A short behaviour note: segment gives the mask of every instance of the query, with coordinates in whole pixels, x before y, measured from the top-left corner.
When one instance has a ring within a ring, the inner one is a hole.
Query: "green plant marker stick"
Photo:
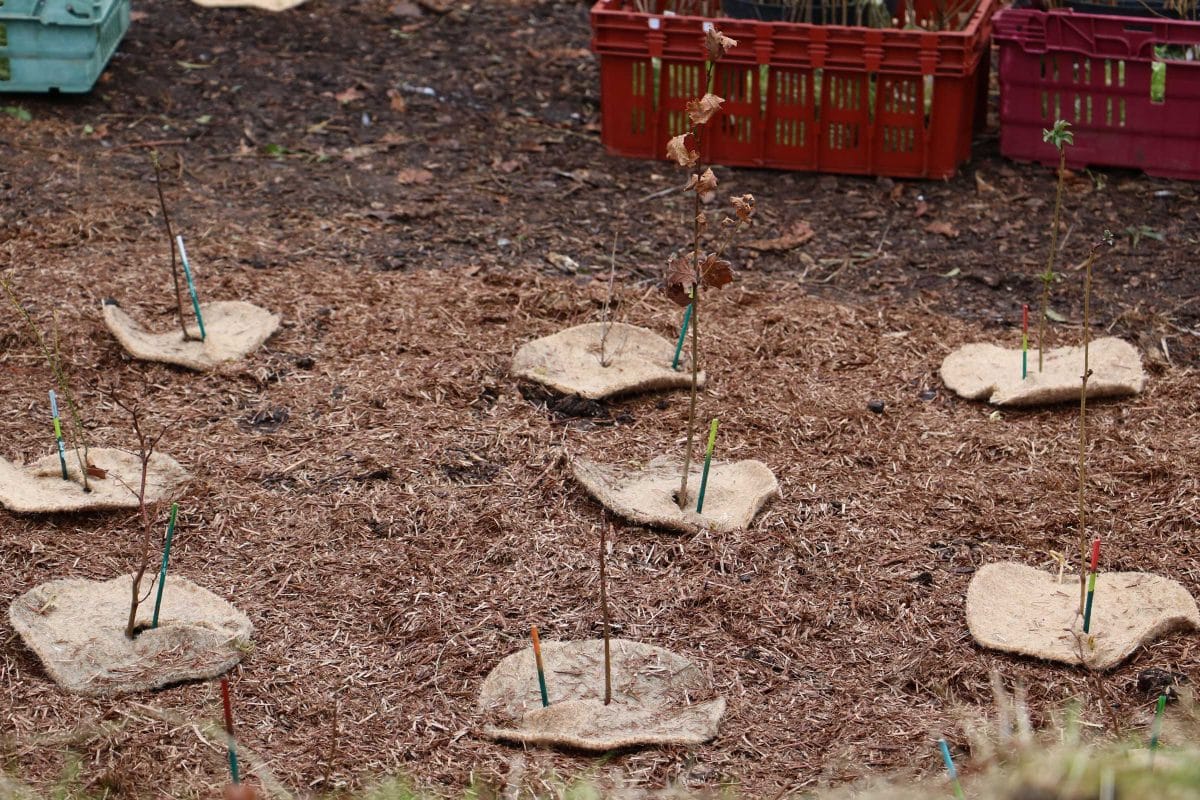
[[[1027,379],[1028,353],[1028,305],[1024,303],[1022,315],[1022,380]]]
[[[178,507],[176,503],[172,503],[162,558],[151,628],[157,628],[164,587],[167,575],[169,556],[174,534]]]
[[[690,303],[686,308],[672,363],[672,370],[678,370],[678,365],[688,329],[693,307]]]
[[[955,796],[959,800],[965,800],[965,795],[958,777],[957,771],[952,758],[947,742],[943,739],[939,739],[938,743],[946,768],[948,774],[952,782]]]
[[[538,630],[536,626],[532,626],[531,633],[542,705],[546,708],[549,704],[547,688],[545,678]]]
[[[49,390],[49,397],[52,413],[53,427],[55,435],[63,480],[69,480],[68,471],[65,454],[65,447],[61,427],[56,395],[55,390]]]
[[[1097,571],[1100,548],[1100,539],[1095,539],[1092,544],[1090,571],[1086,599],[1083,626],[1083,631],[1085,634],[1090,632],[1090,626],[1094,595],[1097,576]]]
[[[224,721],[227,737],[227,752],[232,784],[239,784],[240,780],[234,735],[232,712],[228,679],[223,677],[221,681],[221,688],[223,707]]]
[[[197,294],[192,275],[182,236],[178,235],[176,240],[180,256],[199,329],[201,341],[205,340],[206,334]]]
[[[1157,703],[1154,720],[1152,724],[1152,728],[1149,748],[1152,754],[1157,749],[1159,737],[1161,733],[1162,723],[1165,709],[1165,705],[1168,699],[1166,693],[1159,696]]]
[[[696,513],[700,514],[702,511],[706,488],[718,426],[718,419],[714,418],[711,422],[708,441],[706,449],[705,460],[701,483],[698,495]]]

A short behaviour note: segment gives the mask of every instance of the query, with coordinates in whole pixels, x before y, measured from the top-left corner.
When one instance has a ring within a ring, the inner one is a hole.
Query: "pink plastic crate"
[[[999,49],[1001,153],[1008,158],[1058,166],[1057,149],[1042,140],[1042,129],[1051,128],[1057,118],[1071,122],[1075,144],[1067,149],[1067,166],[1076,169],[1091,165],[1131,167],[1162,177],[1200,181],[1200,22],[1085,14],[1064,10],[1007,9],[996,15],[994,33]]]

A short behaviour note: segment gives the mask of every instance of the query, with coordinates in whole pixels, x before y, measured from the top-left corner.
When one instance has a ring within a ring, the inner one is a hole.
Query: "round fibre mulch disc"
[[[214,7],[219,8],[238,7],[255,8],[275,12],[287,10],[306,2],[306,0],[192,0],[195,4],[205,7]]]
[[[675,347],[673,343],[647,329],[622,323],[611,323],[604,350],[605,363],[601,362],[600,344],[605,324],[591,323],[570,328],[524,344],[516,351],[512,366],[512,375],[543,384],[559,392],[596,400],[611,396],[690,387],[691,375],[682,356],[679,371],[671,368]],[[702,371],[698,377],[698,386],[704,386],[704,375]]]
[[[253,304],[241,301],[219,301],[200,305],[205,328],[205,340],[199,340],[199,328],[193,324],[188,326],[190,338],[185,340],[182,332],[176,328],[164,333],[147,332],[114,302],[105,302],[102,307],[105,324],[128,353],[138,359],[172,364],[199,371],[211,370],[225,363],[241,359],[261,346],[277,329],[281,318]]]
[[[1060,583],[1057,576],[1019,563],[1003,562],[986,565],[977,571],[969,585],[965,604],[968,627],[975,640],[986,648],[1102,670],[1116,666],[1138,648],[1174,631],[1200,629],[1200,613],[1190,593],[1179,582],[1147,573],[1127,572],[1099,573],[1088,634],[1083,634],[1079,603],[1080,594],[1078,574],[1067,574]]]
[[[84,491],[78,460],[73,449],[67,452],[68,480],[63,480],[58,454],[53,454],[27,465],[17,466],[0,457],[0,505],[15,513],[30,514],[129,508],[137,508],[139,504],[135,491],[140,485],[141,465],[139,458],[132,453],[112,448],[89,448],[88,455],[89,463],[105,472],[105,477],[88,477],[89,491]],[[154,452],[149,461],[145,501],[152,503],[175,494],[188,478],[188,474],[181,465],[169,456]]]
[[[712,462],[702,512],[696,513],[696,497],[701,481],[703,461],[689,471],[689,501],[682,511],[676,501],[683,463],[661,455],[645,465],[604,465],[584,459],[573,459],[571,466],[574,478],[603,506],[625,519],[640,524],[686,533],[708,529],[724,532],[746,528],[768,500],[779,495],[778,482],[770,469],[760,461]]]
[[[1056,348],[1045,352],[1043,370],[1039,371],[1036,347],[1029,350],[1026,377],[1022,379],[1022,353],[1020,349],[1008,349],[985,343],[972,343],[959,348],[945,358],[940,369],[940,376],[948,388],[967,399],[982,399],[997,406],[1037,406],[1080,400],[1083,371],[1083,350],[1079,347]],[[1089,344],[1089,367],[1092,371],[1087,388],[1087,398],[1121,397],[1141,393],[1145,380],[1139,353],[1132,345],[1114,337],[1103,337]]]
[[[169,573],[164,589],[158,628],[145,630],[131,640],[124,635],[129,608],[132,576],[122,576],[107,581],[57,580],[41,584],[15,599],[8,610],[11,623],[28,648],[38,656],[50,677],[66,691],[83,695],[104,696],[148,690],[181,681],[215,677],[239,662],[249,645],[253,627],[246,615],[225,600],[184,578]],[[137,624],[148,627],[153,616],[154,594],[139,606]],[[148,571],[140,587],[148,593],[153,571]]]
[[[480,690],[479,707],[490,723],[483,730],[489,738],[543,746],[561,746],[593,751],[602,751],[639,746],[696,745],[715,738],[726,706],[724,697],[714,697],[702,671],[691,661],[663,648],[622,639],[612,639],[612,702],[605,706],[603,639],[571,642],[543,641],[541,646],[550,706],[542,706],[533,651],[531,647],[506,657],[489,673]]]

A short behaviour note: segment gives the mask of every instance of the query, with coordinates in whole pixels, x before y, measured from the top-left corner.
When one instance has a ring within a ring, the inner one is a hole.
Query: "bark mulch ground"
[[[1000,558],[1053,568],[1055,552],[1075,553],[1077,410],[1003,411],[948,396],[935,373],[949,350],[971,340],[1016,342],[1021,302],[1036,303],[1054,180],[1046,170],[1001,160],[992,130],[956,180],[932,183],[720,169],[721,194],[755,193],[762,213],[751,238],[774,240],[810,227],[815,235],[801,246],[737,250],[738,281],[709,297],[705,333],[710,386],[700,416],[721,418],[720,456],[761,458],[777,472],[784,494],[742,533],[680,537],[617,523],[608,565],[613,619],[621,636],[667,646],[702,663],[731,705],[719,739],[701,749],[628,752],[604,760],[497,745],[480,737],[474,699],[483,676],[538,624],[547,639],[600,635],[595,545],[606,516],[568,477],[567,457],[644,459],[683,451],[686,392],[583,405],[544,395],[507,377],[508,360],[521,341],[601,317],[613,238],[617,237],[615,317],[674,337],[680,316],[658,289],[665,259],[684,242],[685,198],[660,192],[683,179],[667,165],[606,157],[597,136],[598,66],[588,52],[587,5],[555,2],[313,2],[276,17],[171,2],[139,2],[136,23],[95,93],[83,98],[10,97],[32,120],[0,115],[0,263],[38,322],[56,320],[95,444],[133,447],[127,416],[105,394],[136,400],[158,424],[177,419],[160,446],[195,474],[182,505],[171,567],[246,610],[256,626],[255,647],[232,676],[245,757],[300,793],[352,788],[396,771],[452,793],[474,781],[533,784],[586,770],[606,781],[711,786],[733,780],[757,797],[891,769],[936,770],[936,736],[965,747],[959,715],[990,711],[992,674],[1026,689],[1036,722],[1046,722],[1075,697],[1087,722],[1113,734],[1147,722],[1153,699],[1137,682],[1151,668],[1197,677],[1196,637],[1170,637],[1102,676],[978,650],[965,629],[962,602],[973,569]],[[1200,293],[1193,263],[1200,218],[1195,187],[1115,170],[1072,175],[1067,187],[1063,281],[1054,287],[1054,344],[1077,341],[1081,258],[1104,227],[1119,238],[1097,270],[1095,325],[1142,347],[1150,379],[1142,397],[1089,405],[1091,515],[1107,569],[1156,571],[1198,590]],[[53,785],[74,753],[83,783],[131,797],[209,797],[223,780],[224,753],[208,727],[221,713],[215,685],[191,684],[111,702],[62,695],[5,622],[0,628],[0,750],[6,767],[41,788]],[[209,376],[129,361],[101,325],[100,300],[111,296],[150,326],[174,325],[168,258],[147,149],[159,150],[175,229],[185,235],[204,299],[246,299],[284,315],[281,331],[246,362]],[[0,601],[51,578],[109,578],[134,568],[134,514],[21,518],[0,512]],[[52,451],[45,399],[51,381],[31,338],[11,311],[0,315],[0,440],[5,458],[24,461]]]

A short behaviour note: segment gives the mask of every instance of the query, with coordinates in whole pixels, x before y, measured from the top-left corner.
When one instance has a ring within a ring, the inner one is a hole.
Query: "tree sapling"
[[[149,590],[144,598],[140,592],[141,583],[149,565],[151,543],[153,539],[154,517],[146,500],[146,492],[150,461],[156,447],[171,425],[164,425],[156,435],[150,435],[141,424],[140,409],[135,405],[128,405],[112,393],[109,398],[129,415],[138,445],[137,455],[140,466],[139,486],[135,488],[124,484],[138,498],[138,512],[141,525],[141,535],[137,569],[132,580],[130,606],[125,632],[126,638],[133,639],[136,635],[136,616],[141,603],[149,596]],[[114,476],[116,480],[123,482],[119,477]],[[152,580],[151,591],[154,584]]]
[[[177,310],[177,317],[185,341],[192,339],[188,331],[184,318],[182,291],[179,278],[176,254],[176,244],[161,183],[161,169],[157,151],[152,150],[150,156],[154,170],[155,186],[170,247],[171,270],[174,286]]]
[[[85,492],[90,491],[89,478],[96,468],[91,465],[88,456],[88,443],[81,415],[66,372],[62,362],[60,339],[56,320],[52,317],[53,324],[51,342],[46,337],[21,302],[10,282],[0,274],[0,286],[4,291],[10,303],[22,319],[34,338],[42,355],[51,371],[59,394],[67,404],[75,445],[73,449],[79,464],[83,488]]]
[[[680,509],[685,509],[689,501],[687,489],[694,441],[697,406],[700,340],[700,310],[702,289],[719,288],[733,281],[732,265],[720,258],[741,227],[749,223],[754,211],[754,197],[748,194],[730,199],[736,216],[722,220],[728,232],[714,252],[705,253],[703,238],[708,229],[708,220],[702,206],[703,197],[715,191],[718,181],[711,168],[702,165],[699,152],[702,132],[709,121],[719,112],[723,99],[711,92],[687,102],[688,131],[669,139],[666,156],[692,172],[686,188],[693,192],[692,241],[690,252],[673,259],[668,267],[665,284],[667,296],[681,307],[690,307],[691,343],[691,380],[685,453],[677,502]],[[706,32],[705,45],[708,56],[704,85],[710,87],[715,63],[738,43],[711,26]]]
[[[1043,130],[1043,141],[1051,143],[1058,149],[1059,155],[1055,203],[1051,225],[1051,239],[1045,271],[1039,276],[1042,282],[1042,300],[1038,331],[1038,365],[1039,373],[1043,371],[1044,358],[1045,322],[1048,315],[1049,297],[1051,285],[1056,278],[1054,268],[1057,259],[1058,235],[1061,217],[1062,198],[1065,176],[1066,146],[1073,144],[1073,135],[1070,129],[1070,123],[1064,120],[1057,120],[1052,128]]]
[[[1083,320],[1082,338],[1083,362],[1083,372],[1081,378],[1078,466],[1079,483],[1078,487],[1079,545],[1081,557],[1080,570],[1080,595],[1079,614],[1085,615],[1088,578],[1088,566],[1090,546],[1086,525],[1086,452],[1087,440],[1086,419],[1088,382],[1092,374],[1089,363],[1090,323],[1091,316],[1090,301],[1092,278],[1092,268],[1099,255],[1099,249],[1102,244],[1111,246],[1114,236],[1106,230],[1102,239],[1092,246],[1084,265]]]

